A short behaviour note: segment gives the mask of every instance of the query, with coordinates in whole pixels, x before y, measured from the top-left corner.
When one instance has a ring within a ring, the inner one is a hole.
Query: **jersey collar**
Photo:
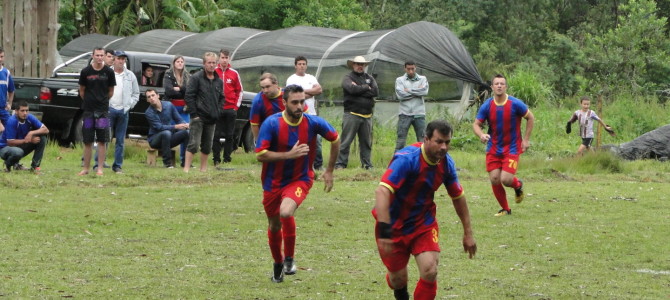
[[[282,113],[282,117],[288,125],[293,126],[298,126],[302,121],[304,117],[304,113],[302,114],[300,118],[296,123],[292,123],[288,117],[287,118],[286,113],[285,109]]]
[[[436,165],[441,161],[439,160],[436,162],[432,162],[432,161],[427,155],[425,151],[424,144],[423,142],[421,145],[421,153],[424,159],[428,165]]]

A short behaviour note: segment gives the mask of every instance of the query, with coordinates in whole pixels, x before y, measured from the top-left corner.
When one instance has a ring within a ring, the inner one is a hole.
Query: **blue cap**
[[[114,53],[115,56],[118,57],[123,56],[127,57],[127,55],[124,51],[120,50],[116,50]]]

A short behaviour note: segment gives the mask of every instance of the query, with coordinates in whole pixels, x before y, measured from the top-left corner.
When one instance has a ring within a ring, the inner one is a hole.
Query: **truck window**
[[[142,62],[142,70],[140,74],[136,74],[137,76],[138,82],[140,85],[147,86],[162,87],[163,82],[163,78],[166,70],[169,69],[169,65],[165,64],[156,63]]]

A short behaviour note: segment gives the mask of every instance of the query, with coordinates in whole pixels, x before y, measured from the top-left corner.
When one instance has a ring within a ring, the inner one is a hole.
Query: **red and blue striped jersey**
[[[529,110],[526,104],[522,101],[507,94],[507,98],[502,105],[497,105],[492,97],[487,99],[478,111],[476,119],[483,123],[488,122],[488,133],[490,136],[486,149],[487,153],[493,154],[498,156],[508,154],[518,155],[522,153],[521,119],[527,115]]]
[[[250,112],[250,116],[249,120],[252,125],[261,125],[266,118],[275,114],[276,113],[284,111],[285,108],[282,100],[283,94],[283,90],[281,90],[279,95],[275,98],[271,99],[261,92],[258,93],[252,101]]]
[[[422,143],[418,142],[396,152],[381,180],[380,184],[388,188],[392,193],[390,201],[390,223],[393,229],[394,236],[423,232],[431,229],[436,221],[436,205],[434,201],[435,191],[443,184],[446,188],[449,195],[453,200],[464,196],[463,189],[459,182],[454,161],[448,153],[438,163],[433,163],[428,160]],[[373,210],[373,214],[375,217],[377,212]]]
[[[276,191],[295,181],[301,180],[311,184],[314,177],[313,162],[316,155],[317,135],[320,135],[327,140],[333,142],[338,140],[339,136],[334,127],[322,118],[315,115],[303,114],[298,123],[292,123],[281,113],[277,113],[266,119],[261,125],[255,151],[257,156],[269,151],[278,152],[288,152],[298,143],[308,145],[310,149],[309,154],[295,159],[275,161],[263,163],[261,178],[263,191]]]

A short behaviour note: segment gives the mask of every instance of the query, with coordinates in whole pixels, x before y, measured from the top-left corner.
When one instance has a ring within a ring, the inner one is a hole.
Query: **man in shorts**
[[[448,152],[453,130],[446,121],[436,120],[428,124],[423,141],[406,147],[396,152],[375,192],[376,203],[372,213],[376,220],[375,235],[378,248],[382,261],[387,269],[386,279],[389,287],[394,290],[395,299],[409,299],[407,266],[410,256],[414,255],[419,271],[420,278],[414,291],[414,299],[435,299],[437,291],[437,269],[440,249],[439,244],[439,229],[436,217],[436,205],[434,201],[434,193],[441,185],[445,186],[464,230],[462,244],[471,259],[476,253],[476,245],[471,227],[469,211],[464,193],[457,176],[455,164]]]
[[[511,211],[506,196],[505,187],[513,188],[516,196],[515,200],[518,204],[524,199],[523,184],[515,175],[519,164],[519,156],[530,147],[530,138],[534,122],[534,116],[525,103],[521,100],[506,94],[506,78],[499,73],[492,80],[493,97],[486,100],[480,108],[473,124],[473,130],[482,143],[486,143],[486,169],[489,174],[493,192],[501,208],[495,216],[511,215]],[[521,118],[526,119],[525,135],[521,135]],[[488,121],[488,132],[484,133],[481,126]]]
[[[98,158],[98,165],[103,167],[106,150],[106,145],[109,141],[109,132],[110,124],[108,116],[109,114],[109,100],[113,95],[116,84],[115,75],[113,69],[108,67],[104,64],[105,52],[103,48],[98,47],[93,50],[92,63],[87,66],[80,72],[79,83],[79,94],[83,101],[82,107],[83,111],[82,119],[83,121],[82,131],[84,147],[84,157],[83,168],[78,175],[85,175],[89,173],[91,155],[94,140],[97,140]],[[98,168],[96,174],[100,176],[103,175],[103,168]]]
[[[317,134],[331,142],[330,155],[327,168],[322,176],[325,183],[325,191],[329,192],[333,185],[333,172],[340,144],[339,135],[332,125],[318,116],[305,114],[305,94],[303,88],[297,85],[290,85],[285,88],[283,98],[284,111],[270,116],[262,122],[259,132],[255,150],[258,161],[263,163],[261,178],[263,189],[263,204],[269,222],[268,231],[269,244],[274,263],[272,281],[278,283],[283,281],[284,274],[289,275],[295,274],[297,269],[294,259],[296,232],[294,213],[307,196],[314,180],[313,162],[316,154]],[[282,241],[285,249],[282,254]]]

